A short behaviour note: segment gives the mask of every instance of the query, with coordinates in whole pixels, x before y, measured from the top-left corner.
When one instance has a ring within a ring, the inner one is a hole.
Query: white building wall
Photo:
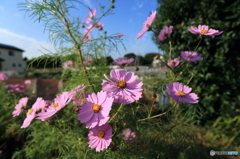
[[[22,53],[23,52],[19,51],[10,49],[0,48],[0,58],[4,59],[4,61],[2,63],[2,71],[11,70],[15,70],[20,74],[21,74],[25,73],[26,69],[26,64],[24,60],[23,62]],[[10,50],[13,54],[9,54]]]

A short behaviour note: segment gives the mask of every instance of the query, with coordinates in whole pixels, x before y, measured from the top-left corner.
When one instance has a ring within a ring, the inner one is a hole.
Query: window
[[[17,65],[14,63],[11,65],[14,67]]]
[[[19,67],[21,67],[21,64],[18,64]]]
[[[7,52],[9,53],[9,56],[14,56],[14,52],[12,51]]]

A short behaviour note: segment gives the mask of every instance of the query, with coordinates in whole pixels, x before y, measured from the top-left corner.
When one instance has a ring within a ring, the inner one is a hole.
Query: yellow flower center
[[[33,110],[32,108],[28,110],[28,114],[31,115],[32,115],[32,114],[34,110],[34,108]]]
[[[125,88],[127,84],[124,80],[119,80],[117,83],[117,87],[120,88]]]
[[[178,96],[183,97],[187,94],[183,93],[185,92],[179,91],[177,93]]]
[[[130,138],[132,136],[129,134],[124,136],[127,138]]]
[[[173,67],[175,64],[176,66],[176,62],[172,62]]]
[[[96,104],[95,103],[92,107],[92,109],[94,113],[98,113],[100,111],[101,107],[100,105]]]
[[[188,58],[193,58],[193,56],[192,55],[188,55]]]
[[[204,34],[208,33],[208,30],[201,30],[200,33]]]
[[[86,104],[86,98],[82,98],[81,97],[80,102],[84,104],[85,102]]]
[[[99,133],[97,134],[98,138],[103,138],[105,136],[105,132],[101,130],[97,132]]]
[[[59,105],[58,103],[54,103],[53,106],[54,110],[56,110]]]

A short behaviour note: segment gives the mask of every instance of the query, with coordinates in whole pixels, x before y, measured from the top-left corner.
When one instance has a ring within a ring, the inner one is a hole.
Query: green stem
[[[168,112],[164,112],[164,113],[153,116],[146,118],[138,120],[138,121],[142,121],[154,118],[161,116],[167,113]]]
[[[117,114],[119,113],[123,106],[123,104],[121,103],[117,111],[111,118],[109,121],[109,122],[116,117]]]

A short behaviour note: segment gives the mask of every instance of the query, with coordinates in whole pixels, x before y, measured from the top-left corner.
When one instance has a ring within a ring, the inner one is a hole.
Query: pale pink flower
[[[26,106],[29,98],[28,97],[24,97],[20,99],[18,104],[16,104],[15,109],[12,113],[13,117],[17,116],[21,115],[20,114]]]
[[[111,70],[110,75],[112,79],[109,79],[104,73],[106,80],[103,80],[102,85],[102,90],[106,91],[108,94],[108,96],[112,96],[114,98],[114,102],[118,103],[127,104],[133,103],[134,101],[139,100],[142,96],[142,88],[141,88],[143,84],[141,81],[136,81],[137,77],[138,79],[137,75],[134,74],[134,72],[127,72],[123,69],[113,69],[115,70]]]
[[[65,69],[70,68],[73,66],[73,62],[71,60],[67,60],[69,61],[64,62],[62,67]]]
[[[103,30],[103,24],[101,22],[97,22],[93,24],[93,27],[98,29],[99,31]]]
[[[48,119],[59,111],[67,105],[71,100],[73,96],[72,97],[72,93],[66,92],[64,92],[62,93],[54,99],[54,101],[46,110],[46,112],[43,112],[39,113],[37,119],[41,119],[43,121],[48,120]]]
[[[193,89],[189,87],[178,82],[173,82],[175,83],[170,83],[166,85],[166,89],[169,96],[173,98],[177,103],[181,102],[190,103],[198,103],[198,98],[200,97],[196,96],[198,95],[194,93],[190,93],[192,90]]]
[[[91,34],[90,33],[93,27],[93,25],[89,25],[86,29],[83,34],[83,42],[88,42],[91,38]]]
[[[0,74],[0,81],[5,80],[9,79],[8,78],[5,74],[1,73]]]
[[[127,141],[128,142],[133,142],[136,137],[136,133],[134,132],[130,129],[124,129],[122,133],[122,135],[123,139]]]
[[[134,58],[126,59],[122,58],[118,58],[118,60],[117,58],[115,62],[113,62],[113,65],[120,66],[125,66],[133,62],[134,60]]]
[[[27,84],[31,84],[31,80],[26,80],[25,79],[24,84],[29,85]]]
[[[160,32],[158,38],[159,41],[162,41],[166,39],[168,35],[170,35],[172,32],[173,26],[169,26],[168,28],[167,26],[163,28]]]
[[[103,150],[108,148],[108,147],[112,141],[111,136],[112,138],[112,127],[107,123],[101,126],[97,126],[91,129],[88,135],[88,137],[90,141],[88,143],[90,148],[96,148],[96,151],[99,152]]]
[[[170,67],[177,67],[179,65],[180,61],[178,58],[174,58],[176,59],[168,60],[167,66],[168,65]]]
[[[121,33],[117,35],[114,37],[120,38],[126,34]]]
[[[91,23],[93,18],[96,14],[96,9],[94,8],[93,10],[89,10],[88,12],[89,14],[89,18],[88,16],[84,22],[86,24],[87,24]]]
[[[151,25],[155,19],[156,17],[156,11],[153,11],[151,14],[144,23],[143,26],[142,30],[141,31],[136,37],[136,39],[138,39],[142,37],[146,32],[150,30]]]
[[[93,61],[93,58],[89,57],[88,56],[85,60],[85,61],[82,62],[86,65],[91,65]]]
[[[198,27],[192,26],[187,30],[194,34],[198,34],[203,35],[212,36],[219,35],[223,33],[223,31],[219,32],[221,31],[209,28],[209,26],[205,25],[198,25]]]
[[[73,104],[77,106],[83,106],[81,105],[86,103],[86,99],[90,93],[82,93],[82,94],[78,96],[74,96],[73,99]]]
[[[27,116],[22,125],[21,128],[25,128],[29,126],[34,118],[36,118],[38,111],[43,112],[46,104],[44,100],[42,98],[38,97],[36,101],[33,105],[31,109],[29,109],[26,116]]]
[[[184,60],[189,61],[193,61],[194,62],[201,59],[201,58],[198,54],[197,52],[186,51],[182,51],[181,54],[181,56]]]
[[[78,117],[78,121],[79,119],[81,123],[87,123],[86,126],[88,128],[92,128],[98,125],[99,126],[103,125],[104,124],[108,121],[109,117],[109,113],[111,109],[113,102],[114,99],[112,97],[108,97],[106,92],[102,91],[95,94],[96,93],[89,94],[87,98],[86,99],[86,104],[82,104],[81,109],[79,112]]]

